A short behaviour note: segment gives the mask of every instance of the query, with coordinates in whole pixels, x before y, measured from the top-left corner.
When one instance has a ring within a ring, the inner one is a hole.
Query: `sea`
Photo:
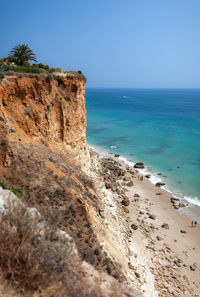
[[[131,164],[141,161],[145,164],[145,168],[144,173],[150,173],[152,183],[162,180],[166,184],[165,188],[177,197],[183,197],[193,204],[200,206],[200,89],[120,89],[86,88],[86,95],[87,121],[87,141],[91,146],[107,152],[120,154],[120,157]]]

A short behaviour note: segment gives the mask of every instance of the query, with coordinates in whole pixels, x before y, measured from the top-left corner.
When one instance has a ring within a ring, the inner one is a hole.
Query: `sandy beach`
[[[200,225],[198,220],[197,225],[193,226],[190,217],[194,210],[197,214],[197,219],[199,209],[193,206],[185,207],[176,207],[182,200],[173,200],[172,194],[163,189],[152,184],[145,176],[140,180],[141,173],[136,169],[127,165],[127,164],[110,153],[93,153],[93,158],[97,158],[104,169],[104,180],[106,189],[112,193],[113,197],[121,207],[129,225],[130,229],[127,245],[128,245],[130,261],[129,268],[133,270],[136,277],[135,284],[143,292],[144,296],[168,296],[193,297],[200,293]],[[121,177],[116,175],[117,167],[124,172]]]

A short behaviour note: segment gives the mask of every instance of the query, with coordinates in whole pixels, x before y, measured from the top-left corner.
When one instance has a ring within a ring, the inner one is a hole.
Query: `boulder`
[[[181,263],[180,265],[179,261],[175,260],[174,263],[176,266],[181,267]]]
[[[131,227],[133,230],[137,230],[138,228],[138,226],[137,225],[133,223],[132,225],[131,223]]]
[[[133,185],[133,181],[129,181],[126,185],[130,187],[134,186]]]
[[[181,233],[185,234],[188,233],[184,230],[180,230]]]
[[[121,202],[122,205],[125,206],[129,206],[130,205],[130,201],[127,199],[123,199]]]
[[[134,197],[140,197],[140,195],[136,193],[135,192]]]
[[[146,174],[145,177],[149,179],[151,176],[150,174]]]
[[[163,223],[161,227],[165,229],[169,229],[169,225],[167,223]]]
[[[120,155],[118,154],[113,155],[118,158]]]
[[[125,176],[123,179],[125,181],[130,181],[130,177]]]
[[[106,189],[111,189],[112,185],[110,183],[106,182],[105,185]]]
[[[177,206],[181,207],[185,207],[185,204],[183,203],[179,203],[179,205]]]
[[[129,269],[134,269],[134,267],[130,262],[128,263]]]
[[[134,168],[144,168],[144,163],[140,162],[138,162],[134,164]]]
[[[156,218],[156,216],[152,214],[149,214],[149,218],[153,220],[157,219]]]
[[[162,182],[157,182],[155,185],[156,187],[160,187],[165,185],[166,184]]]
[[[125,207],[123,207],[123,209],[125,213],[129,213],[129,210]]]
[[[174,203],[177,201],[179,201],[179,199],[177,198],[171,197],[170,200],[173,204]]]

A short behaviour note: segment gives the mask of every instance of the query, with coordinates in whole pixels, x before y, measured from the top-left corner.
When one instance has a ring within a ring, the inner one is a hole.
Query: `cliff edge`
[[[67,236],[68,245],[73,252],[72,254],[67,254],[70,260],[66,266],[66,270],[61,269],[59,262],[50,267],[51,275],[47,274],[47,282],[41,284],[37,282],[32,287],[33,276],[29,274],[30,268],[22,275],[31,280],[25,282],[19,272],[19,267],[31,267],[27,263],[34,253],[24,258],[28,249],[23,249],[22,255],[18,253],[12,253],[13,247],[8,238],[6,252],[3,253],[5,247],[0,245],[0,262],[5,264],[0,269],[0,276],[3,280],[0,287],[2,293],[7,286],[7,282],[13,286],[9,296],[15,296],[15,287],[22,296],[34,291],[35,296],[54,296],[81,296],[128,296],[132,297],[141,296],[131,286],[128,270],[128,260],[126,248],[123,243],[126,239],[119,229],[126,229],[122,218],[118,219],[116,214],[110,212],[106,205],[111,203],[107,196],[106,191],[102,192],[100,187],[95,181],[94,161],[91,161],[91,153],[87,146],[86,135],[85,81],[79,78],[56,77],[7,77],[0,82],[0,185],[7,189],[19,189],[23,195],[19,200],[27,207],[37,209],[43,221],[53,230],[59,230]],[[16,250],[20,251],[26,236],[20,233],[17,239],[19,246],[15,246]],[[1,205],[8,194],[8,190],[3,190],[0,194]],[[7,214],[2,226],[7,226],[6,232],[11,231]],[[48,247],[56,244],[55,236],[48,237]],[[15,221],[19,226],[16,230],[20,229],[23,224],[21,220],[23,216],[19,215]],[[37,236],[37,243],[42,241],[44,231],[42,229]],[[39,261],[35,266],[44,270],[43,264]],[[18,257],[11,265],[9,256]],[[32,248],[35,252],[35,237],[31,242]],[[52,277],[55,282],[49,287]],[[12,222],[13,222],[13,212],[11,212]],[[43,255],[48,258],[48,253]],[[7,269],[7,265],[13,269]],[[96,168],[100,165],[96,164]],[[128,287],[125,283],[129,283]]]

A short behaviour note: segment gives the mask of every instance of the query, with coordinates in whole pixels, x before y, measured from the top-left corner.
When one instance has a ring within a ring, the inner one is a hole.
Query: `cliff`
[[[89,154],[86,139],[86,114],[84,93],[85,95],[84,81],[77,79],[66,79],[59,76],[57,80],[48,77],[44,79],[24,77],[20,78],[9,78],[0,84],[0,105],[1,103],[0,118],[4,129],[1,130],[1,137],[5,138],[9,141],[13,140],[17,142],[23,141],[23,143],[37,143],[43,141],[47,142],[62,150],[70,150],[86,171],[89,169]]]
[[[78,78],[57,77],[56,79],[51,77],[40,78],[36,77],[8,77],[0,82],[0,181],[8,188],[14,187],[21,190],[23,194],[21,200],[28,207],[35,207],[40,213],[43,219],[53,228],[58,228],[70,236],[69,245],[77,251],[72,255],[68,255],[74,259],[68,266],[65,275],[61,277],[57,266],[52,268],[52,273],[56,283],[54,288],[47,286],[41,289],[41,285],[34,286],[35,293],[44,292],[43,296],[132,296],[142,296],[130,287],[130,283],[134,278],[134,272],[129,276],[127,249],[124,243],[126,239],[119,229],[126,229],[122,218],[118,218],[116,213],[107,208],[111,201],[105,191],[101,192],[101,186],[95,182],[100,165],[91,160],[91,153],[87,146],[86,135],[85,81]],[[15,279],[19,271],[14,267],[12,273],[7,271],[4,264],[2,271],[4,279]],[[19,290],[20,280],[13,283]],[[1,263],[3,258],[0,246],[0,255]],[[129,281],[129,286],[121,285]],[[21,257],[18,261],[27,262]],[[115,210],[117,205],[113,205]]]

